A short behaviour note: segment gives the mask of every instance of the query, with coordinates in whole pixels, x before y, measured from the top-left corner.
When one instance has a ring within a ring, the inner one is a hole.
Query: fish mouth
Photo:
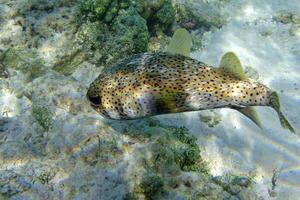
[[[98,106],[92,103],[90,103],[91,107],[95,108],[94,109],[98,108]]]

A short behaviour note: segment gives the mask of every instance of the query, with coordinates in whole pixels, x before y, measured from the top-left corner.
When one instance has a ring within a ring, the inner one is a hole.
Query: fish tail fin
[[[281,111],[277,111],[277,115],[278,114],[281,125],[283,128],[288,129],[292,132],[295,133],[295,131],[291,124],[289,122],[285,117]]]
[[[286,118],[282,112],[280,108],[280,101],[277,93],[276,92],[272,92],[270,96],[270,103],[273,108],[274,108],[277,113],[282,127],[286,129],[288,129],[292,132],[295,133],[295,131],[291,124],[290,123]]]

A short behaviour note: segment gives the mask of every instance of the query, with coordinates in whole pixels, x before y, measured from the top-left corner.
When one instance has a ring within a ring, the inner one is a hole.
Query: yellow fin
[[[258,127],[262,128],[262,125],[260,121],[256,111],[254,107],[245,107],[247,108],[236,109],[243,114],[256,124]]]
[[[279,97],[277,93],[276,92],[272,92],[270,96],[271,105],[275,110],[277,113],[282,127],[286,129],[288,129],[293,133],[295,133],[295,131],[291,124],[289,122],[281,111],[281,109]]]
[[[175,54],[180,54],[186,56],[190,56],[190,50],[192,45],[192,41],[191,37],[189,33],[186,29],[181,28],[176,30],[172,38],[171,39],[170,43],[168,46],[166,51]]]
[[[293,133],[295,133],[295,131],[291,124],[289,122],[285,117],[281,111],[277,111],[280,121],[282,127],[289,130]]]
[[[248,80],[248,78],[245,74],[242,67],[241,63],[237,56],[232,52],[226,52],[228,53],[224,54],[221,60],[220,64],[220,68],[221,68],[225,71],[237,78],[241,80]]]

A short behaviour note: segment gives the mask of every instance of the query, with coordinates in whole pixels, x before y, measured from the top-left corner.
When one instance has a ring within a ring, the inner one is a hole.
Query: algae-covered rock
[[[165,2],[168,2],[164,0],[152,0],[154,1],[148,0],[137,0],[135,3],[135,5],[138,11],[141,15],[143,17],[148,20],[149,19],[153,16],[153,14],[161,8],[162,8]]]
[[[156,25],[158,30],[163,30],[163,31],[167,30],[174,21],[175,19],[175,11],[172,4],[171,0],[156,0],[152,1],[148,0],[144,1],[145,0],[139,0],[137,1],[136,2],[136,7],[139,13],[142,17],[146,19],[149,27],[149,30],[154,31],[152,30]]]
[[[36,51],[29,49],[28,49],[11,48],[6,51],[3,56],[2,61],[3,65],[5,65],[8,69],[10,68],[21,71],[23,73],[27,75],[29,80],[31,80],[43,75],[45,73],[45,69],[43,60],[37,55]]]
[[[291,23],[294,24],[300,24],[300,18],[299,13],[297,16],[297,13],[285,10],[281,10],[277,12],[276,12],[273,17],[275,21],[285,24]]]
[[[152,199],[150,198],[152,197],[163,188],[163,183],[162,178],[157,175],[153,174],[146,174],[146,175],[142,177],[142,180],[140,184],[140,187],[143,193],[145,194],[146,198]]]
[[[115,0],[111,1],[112,0],[82,0],[84,1],[80,1],[80,7],[79,5],[80,12],[82,15],[92,21],[100,20],[104,19],[107,12],[115,13],[116,15],[115,9],[110,8],[110,5],[114,5],[119,1]]]
[[[33,186],[31,185],[29,177],[26,177],[16,173],[10,170],[0,170],[0,197],[1,199],[5,199],[13,196],[19,193],[20,193],[24,192],[28,190]]]
[[[175,18],[175,12],[173,6],[172,7],[171,1],[166,1],[162,7],[155,13],[154,18],[155,19],[156,19],[159,26],[165,26],[167,28],[174,22]]]
[[[48,131],[53,123],[52,116],[53,115],[51,110],[49,106],[50,105],[45,105],[42,100],[39,100],[34,103],[32,107],[32,116],[36,119],[39,124],[40,125],[47,131]]]
[[[180,127],[165,125],[156,120],[150,119],[146,119],[141,127],[140,121],[128,125],[125,134],[134,137],[139,134],[144,136],[143,145],[138,145],[130,150],[129,170],[126,170],[127,177],[133,185],[126,196],[126,199],[210,199],[214,200],[223,199],[258,199],[252,188],[253,183],[251,179],[245,176],[237,176],[229,174],[225,176],[213,177],[210,173],[205,162],[201,158],[199,146],[196,143],[196,138],[190,135],[188,129],[184,127]]]
[[[222,1],[216,0],[209,1],[203,0],[176,0],[174,1],[176,12],[176,21],[182,26],[188,29],[194,29],[202,27],[210,28],[215,27],[219,28],[225,24],[226,24],[230,14],[225,11],[225,9],[220,9],[228,5],[229,0]]]
[[[169,43],[171,38],[167,36],[162,32],[157,32],[157,35],[153,37],[150,38],[148,46],[149,51],[164,51],[167,47],[167,46]]]
[[[9,73],[5,66],[4,65],[0,63],[0,78],[8,78],[9,77]]]
[[[204,172],[208,169],[205,169],[205,164],[201,162],[200,151],[200,150],[196,143],[196,139],[195,137],[188,134],[188,130],[184,127],[177,128],[171,127],[167,128],[171,131],[173,139],[177,139],[171,142],[170,147],[172,150],[174,154],[175,162],[179,165],[180,169],[184,170],[185,171],[200,171]]]
[[[112,30],[113,30],[116,36],[117,40],[114,44],[119,44],[119,47],[123,46],[124,49],[124,45],[126,49],[125,52],[132,53],[137,53],[147,51],[148,47],[149,34],[146,22],[143,18],[139,16],[135,9],[131,6],[127,11],[117,17],[112,26]]]
[[[77,39],[87,50],[89,55],[94,55],[96,50],[96,56],[98,53],[98,62],[106,64],[110,64],[114,62],[119,59],[126,57],[128,55],[148,51],[148,45],[149,35],[147,25],[145,19],[142,18],[132,6],[117,16],[110,26],[104,23],[98,22],[88,22],[82,25],[77,35]]]
[[[160,32],[167,32],[173,23],[175,18],[175,12],[171,0],[139,1],[125,0],[121,1],[91,0],[86,1],[80,1],[79,6],[78,14],[80,18],[81,26],[77,34],[78,40],[84,47],[90,57],[94,57],[95,63],[106,64],[112,64],[117,60],[123,58],[128,55],[144,52],[148,50],[148,46],[150,34],[155,35]]]
[[[289,30],[289,34],[292,36],[300,36],[300,24],[293,24]]]
[[[73,73],[77,68],[85,59],[85,55],[83,52],[79,51],[74,51],[74,53],[70,55],[66,55],[61,58],[60,62],[56,63],[53,67],[53,71],[54,70],[60,73],[65,75],[69,75]]]
[[[204,123],[209,127],[214,127],[218,125],[222,120],[222,118],[220,114],[215,111],[205,111],[201,113],[199,113],[199,117],[200,121]]]
[[[81,0],[79,6],[79,15],[86,19],[87,19],[93,22],[98,21],[103,21],[107,23],[113,22],[115,17],[117,17],[122,9],[126,9],[132,5],[136,11],[145,19],[147,20],[148,24],[159,24],[161,28],[165,29],[172,24],[175,18],[175,12],[172,5],[171,0],[153,0],[155,1],[145,0],[147,1],[141,0],[135,1],[129,0],[125,0],[119,1],[115,0],[111,1],[105,0]]]

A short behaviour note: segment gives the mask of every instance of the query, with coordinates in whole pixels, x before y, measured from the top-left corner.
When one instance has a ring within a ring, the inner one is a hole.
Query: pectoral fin
[[[226,52],[228,53],[224,54],[221,60],[220,64],[220,68],[222,69],[233,76],[241,80],[248,80],[248,78],[245,74],[242,67],[241,63],[237,56],[232,52]]]
[[[248,107],[244,108],[239,108],[235,110],[237,110],[243,114],[256,124],[258,127],[262,128],[262,125],[260,121],[256,111],[254,107]]]
[[[175,54],[180,54],[186,56],[190,56],[190,50],[192,45],[192,41],[191,37],[189,33],[186,29],[181,28],[176,30],[168,46],[166,51]]]

